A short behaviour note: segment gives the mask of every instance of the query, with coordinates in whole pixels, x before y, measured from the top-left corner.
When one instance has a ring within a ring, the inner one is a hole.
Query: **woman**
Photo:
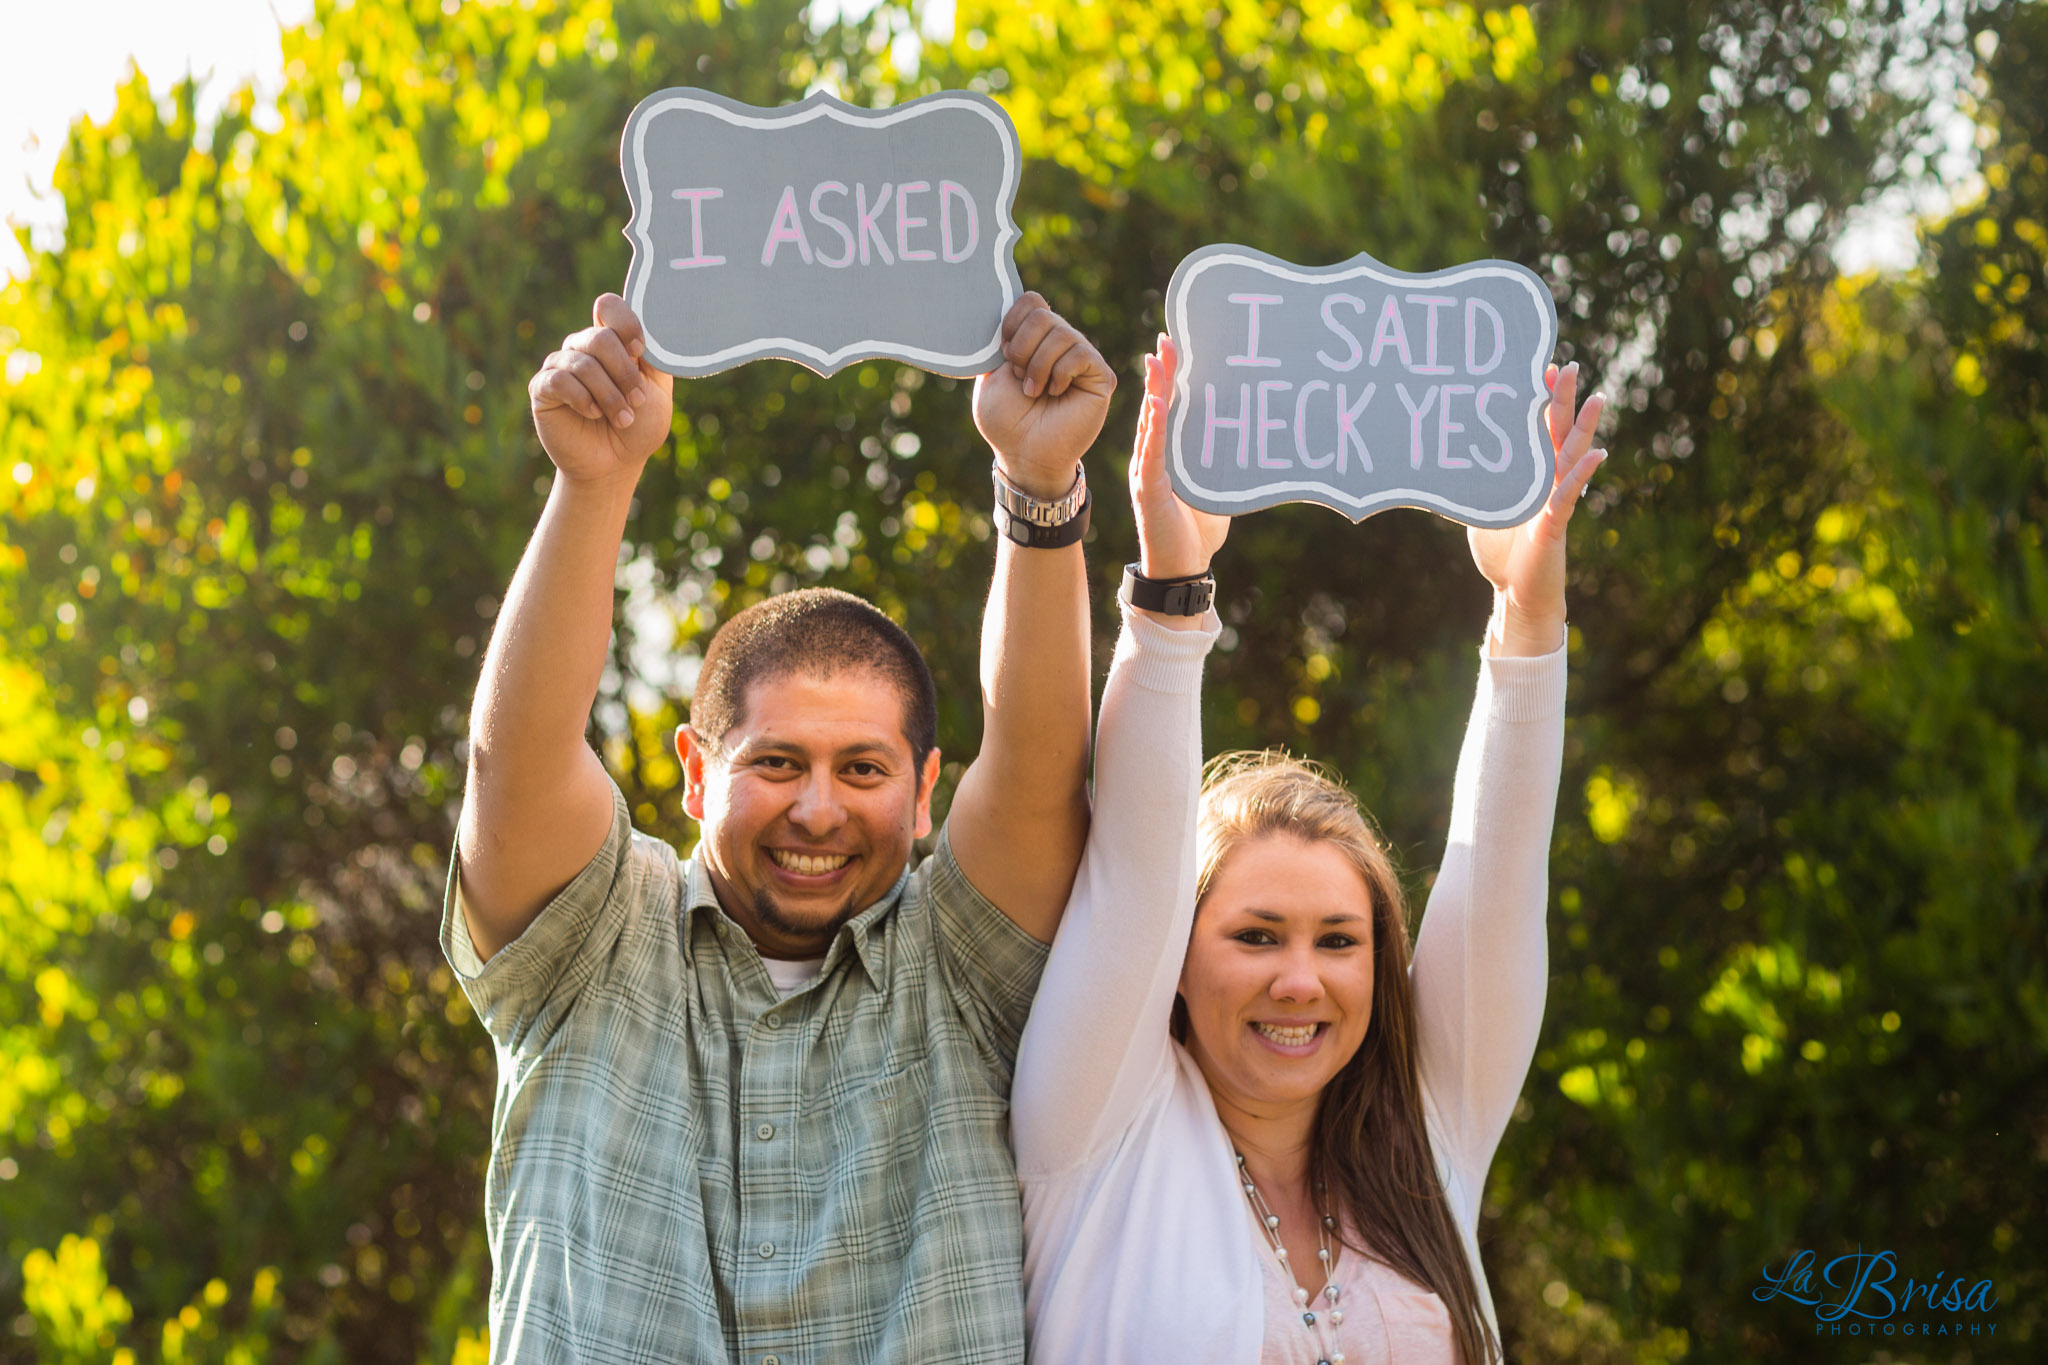
[[[1547,848],[1558,775],[1564,687],[1564,535],[1574,504],[1606,453],[1589,448],[1604,401],[1597,394],[1576,414],[1576,366],[1548,375],[1558,478],[1543,512],[1520,528],[1470,533],[1475,562],[1496,590],[1474,711],[1459,765],[1450,839],[1411,965],[1399,879],[1346,791],[1308,765],[1271,755],[1239,755],[1216,766],[1199,801],[1199,675],[1217,620],[1158,616],[1128,606],[1099,722],[1094,826],[1018,1057],[1012,1120],[1024,1205],[1027,1316],[1033,1360],[1048,1365],[1150,1362],[1485,1362],[1499,1357],[1493,1313],[1475,1243],[1483,1179],[1533,1054],[1544,994]],[[1228,521],[1192,511],[1171,494],[1164,467],[1164,427],[1176,353],[1163,335],[1149,371],[1131,478],[1146,579],[1201,576]]]

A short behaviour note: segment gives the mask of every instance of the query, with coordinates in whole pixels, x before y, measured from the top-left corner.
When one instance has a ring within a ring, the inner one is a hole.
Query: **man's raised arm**
[[[948,841],[968,880],[1022,929],[1041,941],[1050,941],[1066,904],[1086,835],[1088,819],[1084,787],[1089,727],[1089,634],[1085,566],[1079,541],[1056,548],[1027,548],[998,536],[994,579],[983,625],[981,667],[985,727],[979,753],[960,783],[948,819]],[[977,380],[974,405],[976,424],[994,450],[998,474],[1016,491],[1039,502],[1055,502],[1073,489],[1081,459],[1101,430],[1116,379],[1095,348],[1033,293],[1026,293],[1003,322],[1006,364]]]
[[[614,819],[609,778],[583,736],[605,662],[612,617],[615,567],[631,499],[644,464],[670,435],[673,379],[639,360],[645,347],[639,322],[623,299],[607,293],[594,305],[594,326],[568,337],[534,377],[528,389],[539,437],[558,471],[545,509],[513,579],[484,662],[472,712],[467,790],[459,828],[459,878],[467,927],[479,957],[487,958],[514,940],[601,849]]]

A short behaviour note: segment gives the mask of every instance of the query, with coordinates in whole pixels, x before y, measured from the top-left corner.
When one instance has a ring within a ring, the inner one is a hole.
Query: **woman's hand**
[[[1177,347],[1166,334],[1160,333],[1155,353],[1146,357],[1146,391],[1141,410],[1130,469],[1130,490],[1140,542],[1140,573],[1149,578],[1195,577],[1207,573],[1211,558],[1227,537],[1230,517],[1198,511],[1181,500],[1171,487],[1166,464],[1166,427],[1174,377],[1178,361]]]
[[[1468,537],[1476,565],[1496,591],[1496,639],[1490,643],[1494,653],[1509,656],[1541,656],[1560,647],[1565,633],[1566,530],[1577,502],[1595,471],[1607,459],[1607,451],[1590,446],[1607,400],[1595,392],[1573,416],[1578,384],[1577,362],[1560,369],[1551,365],[1545,375],[1553,396],[1548,410],[1552,437],[1557,452],[1554,487],[1543,508],[1532,519],[1512,528],[1469,530]]]

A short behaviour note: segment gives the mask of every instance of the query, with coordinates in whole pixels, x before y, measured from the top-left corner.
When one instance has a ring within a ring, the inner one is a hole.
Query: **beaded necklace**
[[[1279,1235],[1279,1218],[1273,1213],[1249,1175],[1242,1153],[1235,1156],[1242,1188],[1291,1286],[1291,1296],[1305,1328],[1313,1337],[1319,1353],[1318,1365],[1344,1365],[1346,1357],[1334,1342],[1334,1330],[1345,1317],[1339,1305],[1340,1291],[1334,1279],[1335,1262],[1329,1236],[1337,1221],[1325,1212],[1318,1218],[1319,1258],[1326,1282],[1323,1293],[1328,1305],[1321,1315],[1309,1306],[1310,1294],[1296,1279],[1287,1251]],[[1317,1185],[1318,1203],[1324,1202],[1326,1187],[1319,1181]]]

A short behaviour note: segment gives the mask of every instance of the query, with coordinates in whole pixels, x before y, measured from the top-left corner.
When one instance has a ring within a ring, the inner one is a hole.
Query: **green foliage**
[[[1606,6],[960,3],[912,64],[902,7],[814,30],[792,0],[682,6],[653,0],[358,0],[287,36],[284,93],[197,127],[194,89],[128,86],[106,125],[80,124],[59,170],[69,236],[0,307],[0,1361],[477,1360],[488,1260],[478,1220],[494,1062],[433,942],[476,659],[548,481],[525,414],[525,377],[627,266],[616,136],[640,94],[682,83],[776,104],[823,80],[864,102],[971,84],[1005,101],[1025,143],[1023,274],[1132,374],[1181,254],[1226,239],[1318,264],[1364,250],[1409,269],[1494,253],[1537,265],[1558,292],[1567,348],[1617,400],[1612,462],[1575,532],[1573,717],[1556,861],[1551,1016],[1523,1109],[1501,1150],[1482,1233],[1515,1359],[1728,1361],[1794,1356],[1811,1324],[1748,1291],[1795,1247],[1894,1246],[1909,1271],[1995,1276],[2001,1344],[2040,1336],[2048,999],[2041,830],[2048,815],[2042,386],[2048,193],[2039,5],[1927,20],[1916,7],[1726,1]],[[644,479],[621,564],[617,644],[592,731],[645,827],[688,847],[669,740],[703,635],[760,595],[820,581],[867,595],[907,623],[938,674],[950,774],[975,743],[974,643],[988,555],[985,457],[955,382],[873,363],[828,380],[767,364],[681,387],[675,438]],[[1336,762],[1419,866],[1435,856],[1485,596],[1453,527],[1409,513],[1359,527],[1298,507],[1247,520],[1219,564],[1231,625],[1208,695],[1209,747],[1284,743]],[[1845,212],[1910,160],[1923,112],[1878,73],[1982,31],[1988,197],[1931,234],[1927,268],[1909,279],[1837,286],[1826,253]],[[1093,561],[1106,586],[1132,544],[1127,511],[1102,499]],[[1894,1359],[1951,1359],[1955,1348],[1887,1342]],[[1104,440],[1127,439],[1133,383]]]

